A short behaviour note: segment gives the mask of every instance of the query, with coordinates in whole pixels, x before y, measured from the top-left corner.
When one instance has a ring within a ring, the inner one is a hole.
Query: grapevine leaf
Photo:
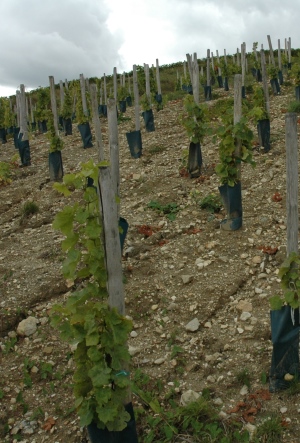
[[[280,310],[282,308],[283,304],[283,300],[277,295],[270,297],[270,305],[272,310]]]
[[[64,234],[67,235],[72,232],[75,208],[69,206],[65,206],[63,210],[57,214],[56,215],[52,225],[54,229],[59,230]]]

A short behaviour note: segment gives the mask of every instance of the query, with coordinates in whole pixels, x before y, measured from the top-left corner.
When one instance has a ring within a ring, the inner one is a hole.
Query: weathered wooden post
[[[238,123],[239,123],[240,120],[242,116],[242,75],[238,74],[234,76],[234,125]],[[236,144],[235,155],[236,159],[241,157],[241,144],[239,141]],[[238,172],[238,181],[242,180],[241,179],[241,163],[237,166]]]
[[[287,214],[287,256],[292,252],[298,253],[298,227],[299,223],[298,204],[298,157],[297,124],[297,113],[287,113],[285,117],[286,131],[286,136],[285,140],[286,146],[286,187],[287,189],[286,194],[287,198],[286,202]]]
[[[274,392],[288,388],[292,380],[299,375],[299,336],[300,328],[299,307],[294,309],[288,304],[277,310],[271,310],[270,316],[271,322],[271,332],[273,347],[270,375],[270,381],[269,388],[270,392]],[[287,232],[287,258],[292,253],[299,254],[298,239],[299,218],[298,207],[298,170],[297,113],[287,113],[285,117],[286,131],[285,143],[286,145],[286,186]]]
[[[222,72],[220,65],[220,61],[219,54],[218,50],[216,50],[217,61],[218,67],[218,78],[217,76],[218,84],[219,88],[222,88],[223,87]]]
[[[283,85],[283,78],[282,67],[281,50],[280,43],[280,39],[278,39],[278,76],[280,85]]]
[[[230,186],[227,182],[223,184],[218,188],[225,208],[227,218],[221,221],[221,229],[227,231],[232,231],[240,229],[242,226],[242,205],[241,182],[241,166],[239,162],[236,166],[237,170],[236,179],[236,183]],[[242,75],[237,73],[234,77],[234,125],[240,121],[242,114]],[[241,143],[237,139],[235,146],[234,158],[241,159]]]
[[[133,65],[133,87],[134,97],[135,119],[135,131],[127,132],[126,135],[127,140],[130,150],[131,156],[134,158],[139,158],[142,154],[142,140],[140,128],[140,110],[139,97],[138,80],[136,68],[136,65]]]
[[[291,37],[289,37],[288,42],[288,68],[291,69],[292,62],[291,51]]]
[[[87,118],[87,120],[89,116],[88,114],[88,110],[86,98],[86,86],[85,79],[83,74],[80,74],[80,84],[81,96],[83,112],[84,114]]]
[[[264,93],[266,109],[269,116],[270,114],[270,106],[269,93],[267,79],[266,63],[265,58],[265,54],[263,48],[262,48],[260,52],[261,56],[261,62],[262,78],[262,82]]]
[[[197,53],[194,53],[194,56],[192,64],[192,78],[193,96],[196,104],[199,105],[200,100],[199,83],[199,68],[197,56]]]
[[[273,50],[271,39],[270,35],[267,35],[268,42],[270,54],[271,62],[274,67],[276,66],[275,64],[275,60]]]
[[[242,77],[242,84],[241,88],[242,90],[242,98],[246,98],[245,87],[245,80],[246,62],[246,45],[244,41],[241,46],[241,59]]]
[[[154,117],[152,107],[152,102],[150,84],[150,79],[149,66],[148,64],[144,64],[145,80],[145,84],[146,90],[144,103],[143,107],[144,107],[142,114],[144,120],[145,126],[147,132],[151,132],[155,131],[154,121]]]
[[[115,66],[113,69],[113,85],[114,95],[114,99],[116,102],[117,103],[118,94],[117,77],[117,69]]]
[[[49,127],[48,127],[50,142],[50,147],[48,160],[49,162],[49,170],[50,180],[55,181],[61,180],[63,177],[63,166],[61,152],[62,143],[61,143],[58,124],[58,116],[56,99],[54,77],[49,75],[50,90],[51,106],[53,122],[53,126],[49,120]]]
[[[206,101],[210,101],[212,97],[211,88],[211,82],[210,63],[210,49],[207,49],[207,70],[206,68],[207,76],[205,90],[205,99]]]
[[[64,101],[64,89],[63,82],[61,79],[59,85],[60,83],[60,110],[61,112],[63,107]]]
[[[116,198],[119,192],[118,188],[119,174],[117,114],[117,108],[115,99],[109,99],[108,104],[109,137],[110,143],[110,166],[102,166],[99,168],[98,183],[98,192],[100,215],[102,221],[103,235],[104,257],[107,275],[108,304],[112,308],[116,308],[119,314],[125,316],[125,308],[122,263],[122,252],[119,229],[120,223]],[[92,443],[106,443],[109,441],[129,441],[133,443],[138,443],[134,415],[131,398],[131,389],[128,387],[122,400],[124,403],[125,410],[129,413],[130,419],[127,423],[127,427],[122,431],[110,431],[107,429],[99,429],[93,421],[88,427],[89,436]],[[91,95],[93,115],[93,120],[95,127],[96,144],[99,149],[98,156],[101,161],[104,160],[104,153],[101,132],[100,121],[98,117],[98,111],[96,85],[91,85]],[[129,377],[128,366],[126,362],[120,362],[120,370]]]
[[[160,78],[159,65],[159,61],[160,60],[156,59],[156,76],[157,92],[155,96],[155,100],[157,101],[158,105],[158,110],[162,109],[162,95]]]
[[[25,89],[24,84],[20,84],[19,103],[19,112],[20,117],[19,121],[20,123],[20,130],[17,136],[17,145],[19,152],[21,163],[21,167],[31,166],[31,161],[29,141],[28,134],[27,122],[26,103]]]

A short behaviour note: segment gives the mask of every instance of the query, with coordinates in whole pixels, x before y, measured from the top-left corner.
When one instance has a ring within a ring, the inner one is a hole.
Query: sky
[[[208,48],[215,56],[218,49],[219,55],[235,53],[245,41],[247,53],[251,51],[254,41],[268,50],[267,34],[271,36],[273,50],[278,48],[278,38],[282,49],[287,38],[291,37],[292,48],[300,48],[299,24],[300,8],[300,0],[230,0],[126,0],[0,0],[1,25],[0,30],[0,96],[12,95],[23,83],[27,91],[49,85],[49,76],[54,76],[55,82],[77,79],[82,73],[86,77],[99,77],[112,74],[115,66],[118,73],[131,71],[133,65],[156,64],[157,58],[160,65],[184,61],[187,53],[197,53],[198,58],[205,58]]]

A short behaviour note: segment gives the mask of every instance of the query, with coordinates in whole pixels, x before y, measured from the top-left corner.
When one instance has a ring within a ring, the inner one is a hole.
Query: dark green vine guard
[[[65,237],[61,246],[66,255],[63,265],[63,275],[71,280],[84,279],[86,284],[74,292],[67,300],[65,305],[54,305],[52,312],[52,325],[60,330],[62,339],[77,346],[74,355],[76,368],[73,379],[75,405],[80,418],[80,426],[96,425],[98,437],[96,441],[100,443],[108,442],[137,443],[135,424],[128,405],[124,406],[130,384],[128,373],[124,366],[129,364],[130,356],[126,342],[128,335],[132,328],[131,322],[108,305],[108,294],[106,286],[105,252],[101,241],[102,227],[99,218],[98,196],[94,187],[86,187],[87,177],[91,177],[96,182],[98,178],[98,167],[107,165],[106,161],[96,165],[91,160],[82,166],[80,173],[64,175],[63,183],[55,183],[54,188],[67,196],[72,194],[71,188],[83,193],[80,202],[64,208],[55,218],[53,227],[61,231]],[[111,439],[124,435],[122,431],[127,432],[128,424],[135,429],[130,440]],[[106,433],[110,439],[105,439]]]

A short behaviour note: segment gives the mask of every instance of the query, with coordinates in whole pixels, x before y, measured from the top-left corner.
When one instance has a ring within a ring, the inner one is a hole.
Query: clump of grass
[[[300,101],[293,101],[289,103],[288,108],[288,112],[300,113]]]
[[[222,206],[222,204],[220,196],[214,194],[210,194],[205,197],[199,202],[199,205],[201,209],[204,209],[211,213],[215,213],[219,212]]]
[[[243,369],[236,374],[236,378],[239,383],[243,385],[245,385],[250,389],[251,382],[250,375],[248,369],[244,368],[246,369]]]
[[[39,206],[35,202],[30,200],[24,203],[21,210],[21,217],[20,224],[22,224],[24,220],[35,214],[39,212]]]
[[[256,435],[257,441],[260,441],[266,443],[280,443],[282,442],[283,430],[280,417],[270,417],[261,424],[257,429]]]
[[[149,153],[151,154],[155,154],[163,152],[166,150],[166,147],[158,145],[154,145],[149,148]]]
[[[165,205],[163,205],[156,201],[150,201],[146,207],[159,211],[157,212],[161,212],[166,215],[169,220],[174,221],[178,212],[179,212],[179,208],[177,204],[175,203],[169,203]]]

